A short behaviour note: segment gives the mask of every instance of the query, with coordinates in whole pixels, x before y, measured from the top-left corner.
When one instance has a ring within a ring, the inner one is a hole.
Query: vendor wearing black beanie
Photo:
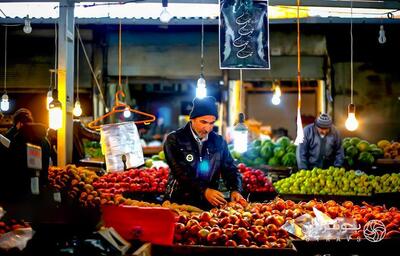
[[[194,205],[205,210],[217,206],[225,204],[229,200],[245,204],[246,202],[241,193],[242,189],[241,178],[228,149],[226,141],[219,135],[213,132],[214,123],[218,118],[218,110],[215,97],[208,96],[203,98],[195,98],[193,101],[193,108],[190,114],[190,122],[184,127],[173,132],[168,135],[164,144],[164,150],[167,162],[170,168],[170,172],[165,197],[165,199],[178,203]],[[220,177],[222,177],[230,193],[229,195],[225,195],[218,190]]]

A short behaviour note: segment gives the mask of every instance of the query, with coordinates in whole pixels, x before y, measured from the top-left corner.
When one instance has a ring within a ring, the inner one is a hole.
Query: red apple
[[[201,240],[202,239],[206,240],[208,235],[210,232],[206,229],[202,228],[204,229],[200,229],[198,232],[198,236]]]
[[[225,246],[231,246],[236,247],[237,245],[237,243],[233,240],[228,240],[227,242],[226,240]]]
[[[207,241],[210,243],[216,241],[217,241],[217,240],[219,237],[220,236],[218,232],[210,232],[207,236]]]
[[[210,212],[202,212],[200,215],[200,221],[209,222],[211,220],[212,216]]]
[[[200,225],[192,225],[189,229],[189,233],[192,235],[197,235],[198,233],[202,228]]]
[[[175,223],[175,233],[179,233],[177,234],[183,233],[186,229],[185,225],[181,223]]]

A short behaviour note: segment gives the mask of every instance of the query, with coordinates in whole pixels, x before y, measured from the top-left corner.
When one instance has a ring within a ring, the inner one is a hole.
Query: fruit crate
[[[134,192],[126,191],[121,194],[126,198],[127,198],[135,200],[161,204],[163,201],[164,193],[152,192]]]
[[[396,207],[400,208],[400,193],[398,192],[394,192],[392,193],[377,193],[373,195],[373,199],[374,203],[384,205],[387,207]]]
[[[291,200],[295,202],[298,202],[303,201],[307,202],[311,200],[325,201],[333,200],[339,203],[341,203],[345,201],[351,201],[356,204],[361,204],[362,202],[373,203],[374,203],[374,197],[372,196],[361,196],[329,195],[323,195],[301,194],[279,194],[279,197],[285,200]]]
[[[293,240],[293,243],[298,253],[297,255],[303,256],[314,255],[330,255],[351,256],[356,255],[360,256],[371,255],[382,255],[382,252],[394,252],[398,250],[399,238],[392,238],[388,239],[384,239],[378,242],[371,242],[365,239],[357,240],[353,239],[349,240],[345,239],[337,240],[323,240],[315,241]],[[389,253],[388,255],[393,255]]]
[[[180,245],[166,246],[151,244],[150,246],[146,244],[141,248],[139,249],[132,255],[137,256],[181,256],[179,255],[204,256],[226,255],[235,256],[264,256],[281,255],[286,256],[297,255],[297,251],[294,245],[292,244],[287,248],[279,249],[281,248],[245,248],[237,247],[215,246],[191,245]]]
[[[351,201],[356,204],[361,204],[364,202],[374,205],[384,205],[387,207],[400,207],[400,193],[378,193],[370,196],[361,196],[329,195],[318,195],[296,194],[279,194],[279,197],[285,200],[291,200],[295,202],[306,201],[314,200],[313,199],[326,202],[326,201],[333,200],[339,203],[346,201]]]
[[[244,192],[243,195],[249,203],[250,202],[262,202],[272,200],[278,195],[277,192]]]
[[[291,174],[297,171],[297,169],[293,167],[275,166],[275,167],[267,165],[262,165],[258,166],[258,168],[264,171],[272,180],[272,182],[276,182],[278,180],[289,177]]]

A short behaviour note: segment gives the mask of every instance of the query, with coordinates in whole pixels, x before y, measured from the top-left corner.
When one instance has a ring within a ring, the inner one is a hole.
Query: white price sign
[[[42,152],[41,147],[28,143],[27,144],[27,167],[31,169],[41,170],[42,168]]]

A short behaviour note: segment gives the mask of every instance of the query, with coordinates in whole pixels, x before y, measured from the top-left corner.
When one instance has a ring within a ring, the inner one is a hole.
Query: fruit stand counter
[[[293,245],[289,248],[246,248],[238,247],[216,246],[187,245],[173,246],[165,246],[146,243],[134,253],[133,252],[133,256],[181,256],[179,255],[202,256],[229,255],[234,256],[238,255],[247,256],[266,256],[279,255],[286,256],[297,255],[297,250]]]

